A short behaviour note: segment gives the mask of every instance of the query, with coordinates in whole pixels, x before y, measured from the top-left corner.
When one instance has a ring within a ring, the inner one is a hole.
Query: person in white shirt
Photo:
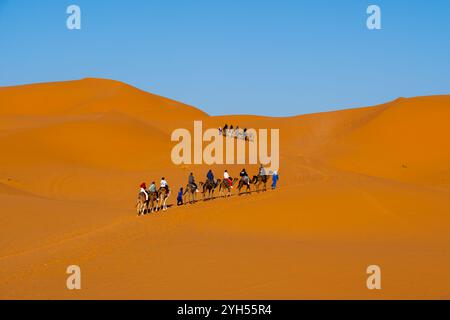
[[[232,184],[232,180],[227,171],[228,170],[225,170],[224,175],[224,179],[228,181],[226,182],[228,182],[230,187],[233,188]]]
[[[168,191],[166,192],[169,192],[169,189],[168,184],[164,177],[163,177],[160,183],[160,187],[163,188],[164,188]]]

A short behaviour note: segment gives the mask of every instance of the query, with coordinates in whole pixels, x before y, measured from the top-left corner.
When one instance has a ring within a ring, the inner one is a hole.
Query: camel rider
[[[158,194],[155,182],[153,180],[150,185],[148,191],[150,195],[152,194],[156,194],[157,201],[158,199],[159,201]]]
[[[195,179],[193,173],[191,172],[188,178],[188,184],[194,187],[197,193],[198,192],[199,192],[197,184],[195,183]]]
[[[167,182],[163,176],[160,183],[160,187],[166,189],[166,192],[169,193],[169,187]]]
[[[259,176],[265,177],[266,175],[265,169],[261,163],[259,170]]]
[[[246,184],[248,185],[249,183],[249,177],[244,167],[240,173],[241,180]]]
[[[149,187],[149,192],[151,193],[155,193],[157,191],[156,188],[155,182],[152,182],[150,186]]]
[[[147,191],[146,188],[146,184],[144,183],[143,182],[140,186],[140,193],[144,193],[146,198],[146,202],[147,201],[149,200],[149,196]]]
[[[212,171],[213,170],[209,170],[207,174],[207,180],[211,182],[212,183],[214,183],[214,175]]]
[[[265,182],[267,177],[266,178],[266,173],[265,169],[262,164],[260,164],[259,173],[258,175],[261,176],[263,181]]]
[[[223,129],[223,135],[226,136],[228,135],[228,124],[225,124],[224,128]]]
[[[224,175],[224,180],[226,180],[231,188],[233,188],[232,184],[232,180],[227,171],[228,170],[225,170]]]

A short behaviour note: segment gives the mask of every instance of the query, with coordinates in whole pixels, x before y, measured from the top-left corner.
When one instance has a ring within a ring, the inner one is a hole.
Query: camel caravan
[[[197,194],[201,193],[203,201],[214,199],[216,190],[218,191],[218,197],[225,198],[232,196],[232,190],[236,185],[237,195],[248,194],[252,192],[252,184],[257,192],[263,192],[267,191],[267,184],[270,177],[266,174],[263,166],[261,164],[258,174],[250,178],[245,169],[240,172],[240,179],[236,178],[231,178],[226,169],[223,179],[215,179],[212,170],[208,170],[206,182],[200,182],[198,186],[192,173],[189,175],[188,182],[185,188],[180,188],[177,197],[177,205],[180,206],[186,204],[193,204],[197,202]],[[138,216],[161,211],[168,210],[167,201],[171,194],[171,190],[164,176],[161,180],[159,189],[158,190],[154,181],[147,187],[146,183],[141,184],[136,207]],[[272,180],[271,190],[275,190],[278,179],[278,172],[271,172]]]

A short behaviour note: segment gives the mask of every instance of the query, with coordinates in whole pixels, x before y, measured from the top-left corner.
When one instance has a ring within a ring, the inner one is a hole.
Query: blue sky
[[[182,101],[200,108],[211,114],[243,113],[284,116],[379,104],[399,97],[439,94],[450,94],[450,0],[391,0],[387,1],[341,0],[127,0],[0,0],[0,86],[96,77],[116,79],[148,91]],[[366,9],[369,4],[378,4],[382,11],[382,30],[371,31],[366,28]],[[72,4],[80,5],[82,13],[82,30],[73,31],[66,29],[66,8]]]

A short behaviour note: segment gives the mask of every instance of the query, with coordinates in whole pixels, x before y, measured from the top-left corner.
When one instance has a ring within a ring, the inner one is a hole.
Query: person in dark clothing
[[[214,182],[214,175],[212,171],[213,170],[209,170],[207,174],[207,177],[208,181],[215,183]]]
[[[241,180],[245,182],[244,183],[248,185],[249,183],[249,177],[244,167],[240,173]]]
[[[183,205],[183,188],[180,188],[177,198],[177,204],[178,206]]]
[[[228,135],[228,124],[225,124],[224,128],[223,129],[223,135],[226,136]]]
[[[272,177],[272,190],[276,189],[277,183],[279,179],[279,176],[277,171],[274,171]]]

